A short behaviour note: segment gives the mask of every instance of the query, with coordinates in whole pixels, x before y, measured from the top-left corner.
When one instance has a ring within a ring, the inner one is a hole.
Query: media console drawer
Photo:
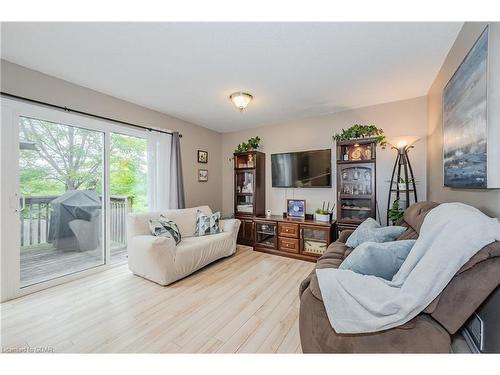
[[[280,236],[294,238],[299,238],[299,225],[294,223],[287,223],[279,222],[278,225],[278,235]]]
[[[285,251],[295,253],[299,253],[299,239],[292,238],[278,237],[278,249],[282,251]]]

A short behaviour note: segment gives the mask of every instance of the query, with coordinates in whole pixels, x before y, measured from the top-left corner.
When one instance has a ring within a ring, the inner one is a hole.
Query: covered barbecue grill
[[[72,190],[51,201],[52,210],[50,218],[50,224],[48,236],[48,242],[53,244],[56,248],[61,250],[84,251],[95,249],[99,247],[101,234],[101,201],[98,195],[95,191],[85,190]]]

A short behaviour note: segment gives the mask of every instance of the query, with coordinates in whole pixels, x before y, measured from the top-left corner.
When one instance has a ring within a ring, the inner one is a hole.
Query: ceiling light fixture
[[[243,112],[250,102],[252,101],[253,97],[252,95],[244,92],[235,92],[230,95],[229,98],[235,106],[239,111]]]

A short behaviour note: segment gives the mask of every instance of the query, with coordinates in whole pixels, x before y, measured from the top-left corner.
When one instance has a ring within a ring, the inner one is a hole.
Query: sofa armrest
[[[220,220],[220,226],[223,232],[228,232],[232,234],[232,237],[235,250],[238,236],[239,229],[241,222],[240,220],[236,219],[223,219],[225,220]]]
[[[162,237],[158,237],[150,235],[138,235],[129,237],[129,241],[127,245],[128,255],[128,261],[129,269],[135,274],[146,278],[156,282],[162,285],[168,284],[170,279],[175,273],[175,266],[174,268],[176,243],[172,238]]]
[[[345,243],[349,237],[354,231],[355,230],[344,230],[340,232],[338,240],[340,242]]]
[[[239,227],[241,222],[237,219],[221,219],[219,223],[221,228],[223,232],[237,232],[239,231]]]
[[[131,248],[132,252],[139,252],[146,253],[150,252],[152,256],[153,255],[162,255],[162,253],[169,254],[173,256],[176,244],[174,239],[170,237],[164,237],[149,235],[135,235],[137,236],[132,236],[129,240],[128,246]]]

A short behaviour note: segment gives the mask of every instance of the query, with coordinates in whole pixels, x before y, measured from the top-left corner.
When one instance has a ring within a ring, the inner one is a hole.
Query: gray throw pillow
[[[365,242],[376,242],[381,243],[396,240],[399,236],[405,232],[407,228],[400,226],[392,226],[382,227],[377,221],[372,218],[368,218],[358,226],[352,234],[351,234],[346,242],[347,247],[355,248],[359,245]]]
[[[357,273],[365,275],[373,275],[390,281],[398,271],[410,252],[416,240],[401,240],[382,243],[370,242],[365,242],[354,249],[340,265],[338,269],[343,269],[350,270]]]
[[[219,223],[221,214],[217,212],[210,215],[206,215],[200,210],[198,210],[196,220],[195,231],[194,236],[202,236],[207,235],[216,234],[221,232]]]

